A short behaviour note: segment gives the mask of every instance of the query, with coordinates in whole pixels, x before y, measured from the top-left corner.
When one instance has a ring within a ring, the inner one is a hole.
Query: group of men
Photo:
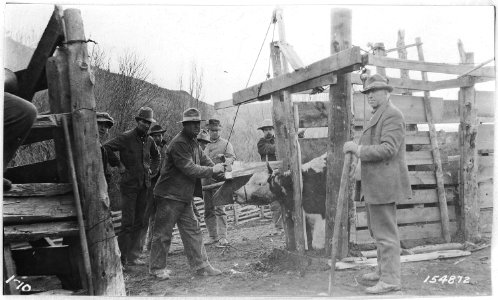
[[[223,207],[213,205],[213,192],[206,192],[202,195],[201,183],[207,185],[224,179],[224,172],[228,170],[235,159],[232,145],[219,135],[221,123],[213,118],[208,123],[208,132],[201,131],[201,114],[196,108],[189,108],[183,114],[182,122],[183,128],[167,146],[162,137],[165,130],[159,125],[150,126],[155,122],[152,109],[143,106],[135,118],[137,123],[135,128],[118,135],[101,146],[106,181],[110,179],[108,165],[119,168],[123,231],[118,240],[123,264],[145,265],[140,255],[149,222],[152,235],[150,249],[149,273],[161,279],[169,279],[171,271],[165,268],[175,223],[178,228],[190,266],[203,276],[218,275],[222,272],[210,265],[204,245],[197,212],[194,203],[194,196],[203,196],[205,203],[205,218],[209,236],[208,244],[217,242],[222,246],[228,244],[226,233],[226,216]],[[377,74],[366,79],[362,93],[366,94],[373,115],[364,129],[359,143],[345,142],[343,149],[344,153],[352,153],[360,159],[357,171],[361,184],[361,199],[365,199],[370,233],[376,242],[378,265],[375,272],[364,274],[362,279],[376,283],[365,290],[369,293],[378,294],[400,289],[400,243],[396,219],[396,202],[411,197],[411,192],[405,155],[405,122],[402,113],[389,100],[392,89],[385,77]],[[4,169],[26,137],[36,117],[36,108],[29,102],[16,96],[17,89],[15,75],[7,70],[5,76],[4,109]],[[265,120],[260,128],[265,135],[258,143],[258,151],[264,161],[276,160],[273,127],[270,120]],[[115,121],[106,113],[97,113],[97,120],[101,143]],[[276,226],[280,227],[280,203],[271,204]],[[3,190],[10,190],[10,182],[4,178]],[[120,152],[119,160],[114,152]]]

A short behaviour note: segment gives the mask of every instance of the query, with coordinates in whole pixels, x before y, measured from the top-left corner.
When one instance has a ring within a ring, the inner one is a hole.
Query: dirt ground
[[[328,286],[328,266],[314,263],[306,266],[295,264],[287,259],[275,254],[280,252],[273,249],[284,249],[284,234],[276,232],[270,220],[262,219],[229,228],[229,237],[232,247],[218,248],[213,245],[207,246],[207,251],[211,264],[224,272],[221,276],[211,277],[196,276],[189,268],[180,239],[175,237],[167,265],[173,272],[170,280],[162,281],[148,275],[146,266],[129,266],[125,272],[125,279],[127,294],[133,296],[303,296],[307,297],[326,295]],[[458,258],[406,263],[402,263],[402,291],[390,293],[390,297],[417,296],[470,296],[491,295],[491,252],[489,247],[475,252],[470,256]],[[360,275],[372,271],[374,267],[362,267],[361,269],[336,271],[334,296],[365,296],[365,286],[361,284]],[[431,283],[423,281],[428,277],[436,275],[459,276],[464,277],[459,284],[457,277],[454,283],[443,282]],[[469,283],[464,283],[465,276],[469,276]]]

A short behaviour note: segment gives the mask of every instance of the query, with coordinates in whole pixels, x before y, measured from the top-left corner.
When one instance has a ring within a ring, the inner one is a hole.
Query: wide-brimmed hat
[[[212,130],[221,130],[221,126],[222,128],[220,121],[216,119],[210,119],[208,120],[207,129]]]
[[[183,113],[183,117],[181,123],[186,122],[195,122],[206,121],[202,119],[201,120],[201,115],[198,109],[194,108],[187,108]]]
[[[375,74],[367,78],[364,84],[364,89],[360,92],[364,94],[370,92],[368,91],[384,89],[390,91],[388,92],[392,92],[393,88],[393,87],[388,84],[389,80],[383,76],[379,74]]]
[[[110,129],[114,124],[114,121],[112,117],[106,112],[97,112],[96,116],[97,120],[97,123],[103,123],[107,124]]]
[[[161,127],[161,125],[157,124],[151,127],[149,131],[149,135],[155,134],[158,133],[163,133],[167,130]]]
[[[140,119],[151,122],[151,123],[155,123],[156,121],[153,117],[153,111],[151,108],[147,107],[141,107],[139,110],[138,115],[134,118],[138,121]]]
[[[262,125],[257,129],[263,130],[263,129],[268,127],[273,128],[274,128],[273,124],[271,119],[265,119],[264,121],[263,119]]]
[[[203,129],[204,130],[201,130],[197,136],[197,140],[200,141],[206,142],[207,143],[211,143],[210,138],[210,137],[207,131]]]

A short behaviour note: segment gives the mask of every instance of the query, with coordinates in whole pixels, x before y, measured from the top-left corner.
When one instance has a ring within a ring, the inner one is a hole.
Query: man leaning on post
[[[103,145],[107,151],[119,151],[120,155],[120,160],[123,166],[120,167],[121,178],[120,185],[122,216],[122,233],[118,239],[121,255],[122,264],[141,265],[147,264],[139,258],[141,247],[142,237],[147,228],[147,220],[144,218],[147,198],[147,191],[151,183],[151,176],[158,172],[160,161],[160,153],[156,147],[153,139],[147,134],[150,127],[151,123],[155,122],[152,109],[148,107],[141,107],[136,118],[137,126],[133,129],[120,134]]]
[[[195,184],[200,184],[200,178],[209,178],[213,176],[222,179],[224,172],[223,164],[214,164],[202,150],[196,138],[200,131],[201,114],[196,108],[190,108],[184,111],[182,120],[183,130],[175,136],[167,147],[165,161],[162,165],[159,178],[154,191],[154,195],[156,203],[155,221],[153,231],[151,254],[149,269],[150,274],[162,280],[169,279],[171,271],[166,268],[168,254],[175,224],[177,224],[180,235],[190,267],[195,270],[197,275],[206,276],[220,275],[221,271],[212,267],[209,262],[202,238],[202,234],[199,223],[193,212]]]
[[[405,123],[403,115],[399,109],[392,104],[389,98],[392,88],[385,77],[375,74],[367,79],[362,93],[367,95],[367,100],[372,109],[372,117],[364,129],[359,144],[351,141],[345,143],[343,149],[344,153],[350,152],[359,157],[361,170],[361,198],[366,201],[367,220],[370,233],[376,242],[378,267],[375,272],[364,274],[362,279],[376,284],[370,287],[366,288],[366,292],[372,294],[380,294],[401,289],[400,243],[396,218],[396,202],[411,197],[411,189],[405,157],[406,152],[405,139]]]

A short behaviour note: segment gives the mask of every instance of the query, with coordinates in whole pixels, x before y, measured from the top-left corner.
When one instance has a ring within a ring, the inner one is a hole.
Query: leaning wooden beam
[[[19,96],[30,101],[35,93],[40,90],[46,89],[47,83],[45,75],[45,65],[47,60],[54,52],[56,48],[63,40],[63,28],[60,8],[56,5],[54,11],[33,55],[26,69],[16,73],[19,83]]]
[[[449,64],[443,63],[423,62],[412,60],[406,60],[376,56],[372,54],[365,54],[365,64],[380,67],[400,69],[438,73],[453,74],[460,75],[471,70],[474,66]],[[495,72],[494,67],[483,67],[472,72],[468,75],[475,76],[479,76],[495,78]]]
[[[299,83],[329,74],[334,72],[339,73],[347,73],[352,71],[363,63],[359,47],[352,47],[352,48],[342,51],[329,57],[314,63],[297,71],[291,73],[287,73],[240,91],[233,93],[233,104],[247,103],[256,101],[260,98],[269,94],[282,90]]]
[[[438,195],[441,220],[441,224],[443,237],[448,244],[451,240],[449,225],[448,206],[447,208],[446,196],[444,186],[443,174],[441,158],[434,121],[433,120],[432,106],[430,100],[430,92],[424,90],[424,105],[427,121],[429,128],[429,134],[431,142],[433,156],[436,176]],[[421,40],[418,36],[416,39],[418,55],[420,61],[424,61],[424,57]],[[427,73],[423,71],[421,71],[422,80],[427,80]]]
[[[94,94],[94,80],[90,73],[90,65],[85,38],[83,23],[80,11],[76,9],[68,9],[64,11],[65,29],[67,41],[70,88],[73,125],[74,148],[76,171],[81,199],[83,203],[83,211],[88,227],[88,244],[92,266],[93,278],[95,285],[95,295],[122,296],[126,295],[119,250],[113,227],[110,210],[110,203],[107,191],[98,139],[96,116],[96,106]]]

